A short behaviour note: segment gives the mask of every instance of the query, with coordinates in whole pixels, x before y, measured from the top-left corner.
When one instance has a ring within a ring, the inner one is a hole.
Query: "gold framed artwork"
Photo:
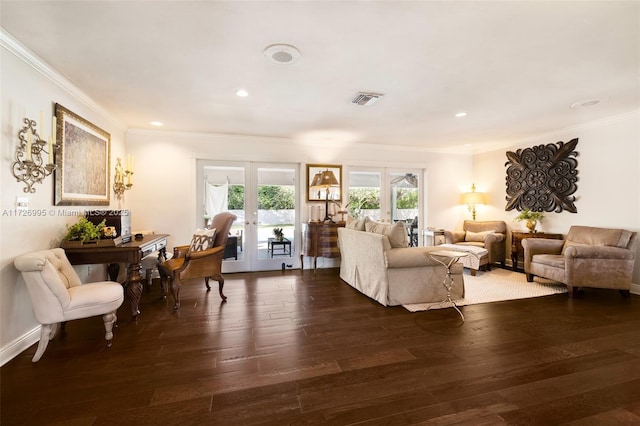
[[[328,200],[341,201],[342,169],[342,165],[307,164],[307,201],[326,201],[327,190],[329,192]],[[325,182],[331,182],[331,184],[324,184],[321,182],[315,182],[315,183],[321,183],[321,185],[315,187],[314,182],[314,178],[319,179],[322,175],[325,179]]]
[[[55,104],[56,126],[56,139],[59,144],[56,154],[55,187],[55,205],[110,205],[110,134],[59,104]]]

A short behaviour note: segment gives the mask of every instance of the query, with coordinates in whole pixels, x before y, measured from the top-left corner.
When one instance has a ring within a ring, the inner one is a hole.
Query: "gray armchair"
[[[618,289],[624,298],[629,296],[637,248],[637,234],[628,230],[577,226],[572,226],[565,240],[535,239],[522,239],[525,264],[524,268],[528,281],[533,281],[534,275],[563,283],[567,286],[570,297],[577,297],[581,287]]]
[[[506,235],[507,227],[505,221],[474,221],[464,220],[462,231],[445,231],[444,234],[446,244],[451,244],[473,246],[485,248],[488,252],[488,260],[486,266],[490,270],[490,265],[499,261],[504,268],[506,253]]]

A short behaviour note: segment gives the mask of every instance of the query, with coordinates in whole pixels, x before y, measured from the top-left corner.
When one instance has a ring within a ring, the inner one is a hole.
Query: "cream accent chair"
[[[522,244],[524,249],[525,271],[528,281],[533,281],[533,275],[557,281],[567,285],[569,297],[577,297],[581,287],[618,289],[624,298],[629,296],[637,249],[637,234],[628,230],[577,226],[572,226],[565,240],[537,239],[523,239]]]
[[[54,337],[61,323],[72,320],[102,315],[106,332],[107,346],[111,346],[113,335],[112,330],[117,318],[115,313],[125,299],[122,285],[116,282],[108,281],[82,284],[78,276],[68,260],[63,249],[55,248],[18,256],[14,261],[14,266],[21,272],[31,299],[36,320],[41,324],[41,331],[39,344],[32,361],[37,363],[45,351],[49,341]]]
[[[445,244],[454,244],[464,246],[473,246],[485,248],[488,252],[488,258],[486,264],[488,271],[493,263],[500,262],[503,267],[505,266],[506,248],[506,237],[507,227],[505,221],[476,221],[464,220],[462,231],[444,231]],[[482,261],[480,265],[485,265]]]

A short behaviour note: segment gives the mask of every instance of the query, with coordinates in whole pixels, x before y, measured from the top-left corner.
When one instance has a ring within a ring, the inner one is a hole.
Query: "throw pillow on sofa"
[[[361,219],[357,219],[349,217],[347,217],[347,220],[345,226],[346,228],[351,229],[362,231],[365,231],[366,227],[365,228],[366,223],[370,220],[368,216],[365,216],[365,217]]]
[[[485,237],[490,234],[494,234],[495,232],[494,230],[490,230],[488,231],[476,232],[466,231],[465,238],[465,242],[484,242]]]
[[[366,232],[376,233],[387,236],[388,239],[392,248],[403,248],[408,247],[408,235],[404,222],[398,222],[392,225],[369,220],[365,224],[365,228]]]

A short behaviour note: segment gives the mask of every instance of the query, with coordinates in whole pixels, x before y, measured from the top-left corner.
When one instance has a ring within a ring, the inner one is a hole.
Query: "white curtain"
[[[205,218],[211,218],[217,214],[228,210],[228,182],[218,186],[213,185],[205,180]]]

